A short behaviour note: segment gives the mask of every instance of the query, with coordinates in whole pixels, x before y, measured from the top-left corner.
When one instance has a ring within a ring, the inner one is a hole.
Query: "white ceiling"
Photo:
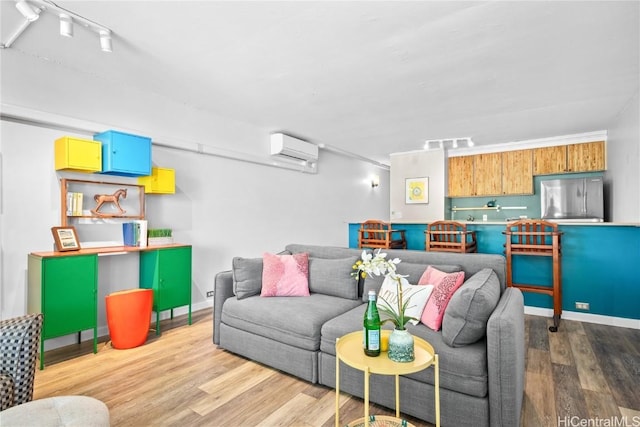
[[[45,12],[10,48],[63,66],[72,74],[98,76],[115,95],[130,86],[187,105],[274,131],[281,131],[384,161],[390,153],[420,149],[429,138],[472,137],[477,146],[607,129],[639,89],[639,45],[640,3],[602,1],[476,2],[430,1],[343,2],[133,1],[57,1],[58,5],[114,30],[113,53],[101,53],[96,36],[78,27],[72,40],[58,36],[57,16]],[[22,20],[12,1],[1,0],[2,43]],[[108,62],[100,59],[103,55],[111,55]]]

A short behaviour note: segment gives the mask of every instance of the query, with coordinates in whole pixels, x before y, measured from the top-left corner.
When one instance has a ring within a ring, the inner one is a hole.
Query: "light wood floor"
[[[151,333],[146,344],[135,349],[115,350],[107,343],[100,343],[98,354],[93,354],[90,343],[84,343],[46,352],[46,368],[36,373],[34,399],[60,395],[89,395],[104,401],[110,408],[112,426],[334,426],[334,391],[321,385],[314,385],[255,363],[217,348],[212,342],[212,310],[194,312],[193,325],[187,326],[185,316],[163,321],[161,338]],[[548,319],[526,316],[527,343],[526,383],[521,426],[558,426],[558,418],[599,419],[627,416],[629,425],[640,417],[640,331],[562,320],[559,331],[554,334],[547,331]],[[341,423],[363,416],[363,405],[360,399],[342,395],[341,400]],[[372,413],[392,415],[391,411],[373,404]],[[406,417],[417,427],[431,425]]]

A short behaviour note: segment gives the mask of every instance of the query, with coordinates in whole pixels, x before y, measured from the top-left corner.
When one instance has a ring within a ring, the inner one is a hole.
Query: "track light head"
[[[27,21],[32,22],[36,21],[39,17],[40,10],[39,8],[35,8],[29,4],[24,0],[18,0],[16,3],[16,7],[20,13],[24,16]]]
[[[67,37],[73,37],[74,33],[73,20],[70,15],[62,13],[59,15],[60,21],[60,35]]]
[[[112,52],[112,48],[111,31],[107,30],[100,30],[99,32],[101,48],[103,52]]]

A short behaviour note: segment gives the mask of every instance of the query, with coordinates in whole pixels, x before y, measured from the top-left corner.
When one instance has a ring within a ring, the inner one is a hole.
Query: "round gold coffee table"
[[[434,367],[435,408],[436,422],[436,427],[440,425],[439,371],[438,355],[434,351],[433,347],[426,341],[414,335],[414,348],[415,358],[414,362],[404,363],[395,362],[389,359],[386,352],[381,352],[379,357],[370,357],[365,355],[362,346],[362,330],[347,334],[336,340],[336,405],[335,426],[340,427],[339,418],[339,402],[340,382],[339,369],[341,360],[349,366],[364,372],[364,418],[354,421],[354,423],[369,426],[370,421],[369,410],[369,380],[370,374],[395,375],[395,400],[397,425],[401,425],[400,412],[399,379],[400,375],[414,373],[432,366]],[[391,332],[384,330],[385,334]]]

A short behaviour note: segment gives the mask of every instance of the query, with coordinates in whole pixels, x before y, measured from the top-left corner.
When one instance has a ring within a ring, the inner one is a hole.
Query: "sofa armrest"
[[[524,327],[524,302],[522,293],[519,289],[510,287],[504,291],[496,308],[490,317],[487,326],[487,351],[489,384],[490,426],[516,426],[520,424],[520,418],[524,389],[525,356]]]
[[[213,342],[218,345],[220,340],[219,333],[221,320],[222,308],[225,301],[227,298],[234,296],[233,289],[233,278],[231,270],[218,273],[215,277],[214,286],[214,300],[213,333]]]

